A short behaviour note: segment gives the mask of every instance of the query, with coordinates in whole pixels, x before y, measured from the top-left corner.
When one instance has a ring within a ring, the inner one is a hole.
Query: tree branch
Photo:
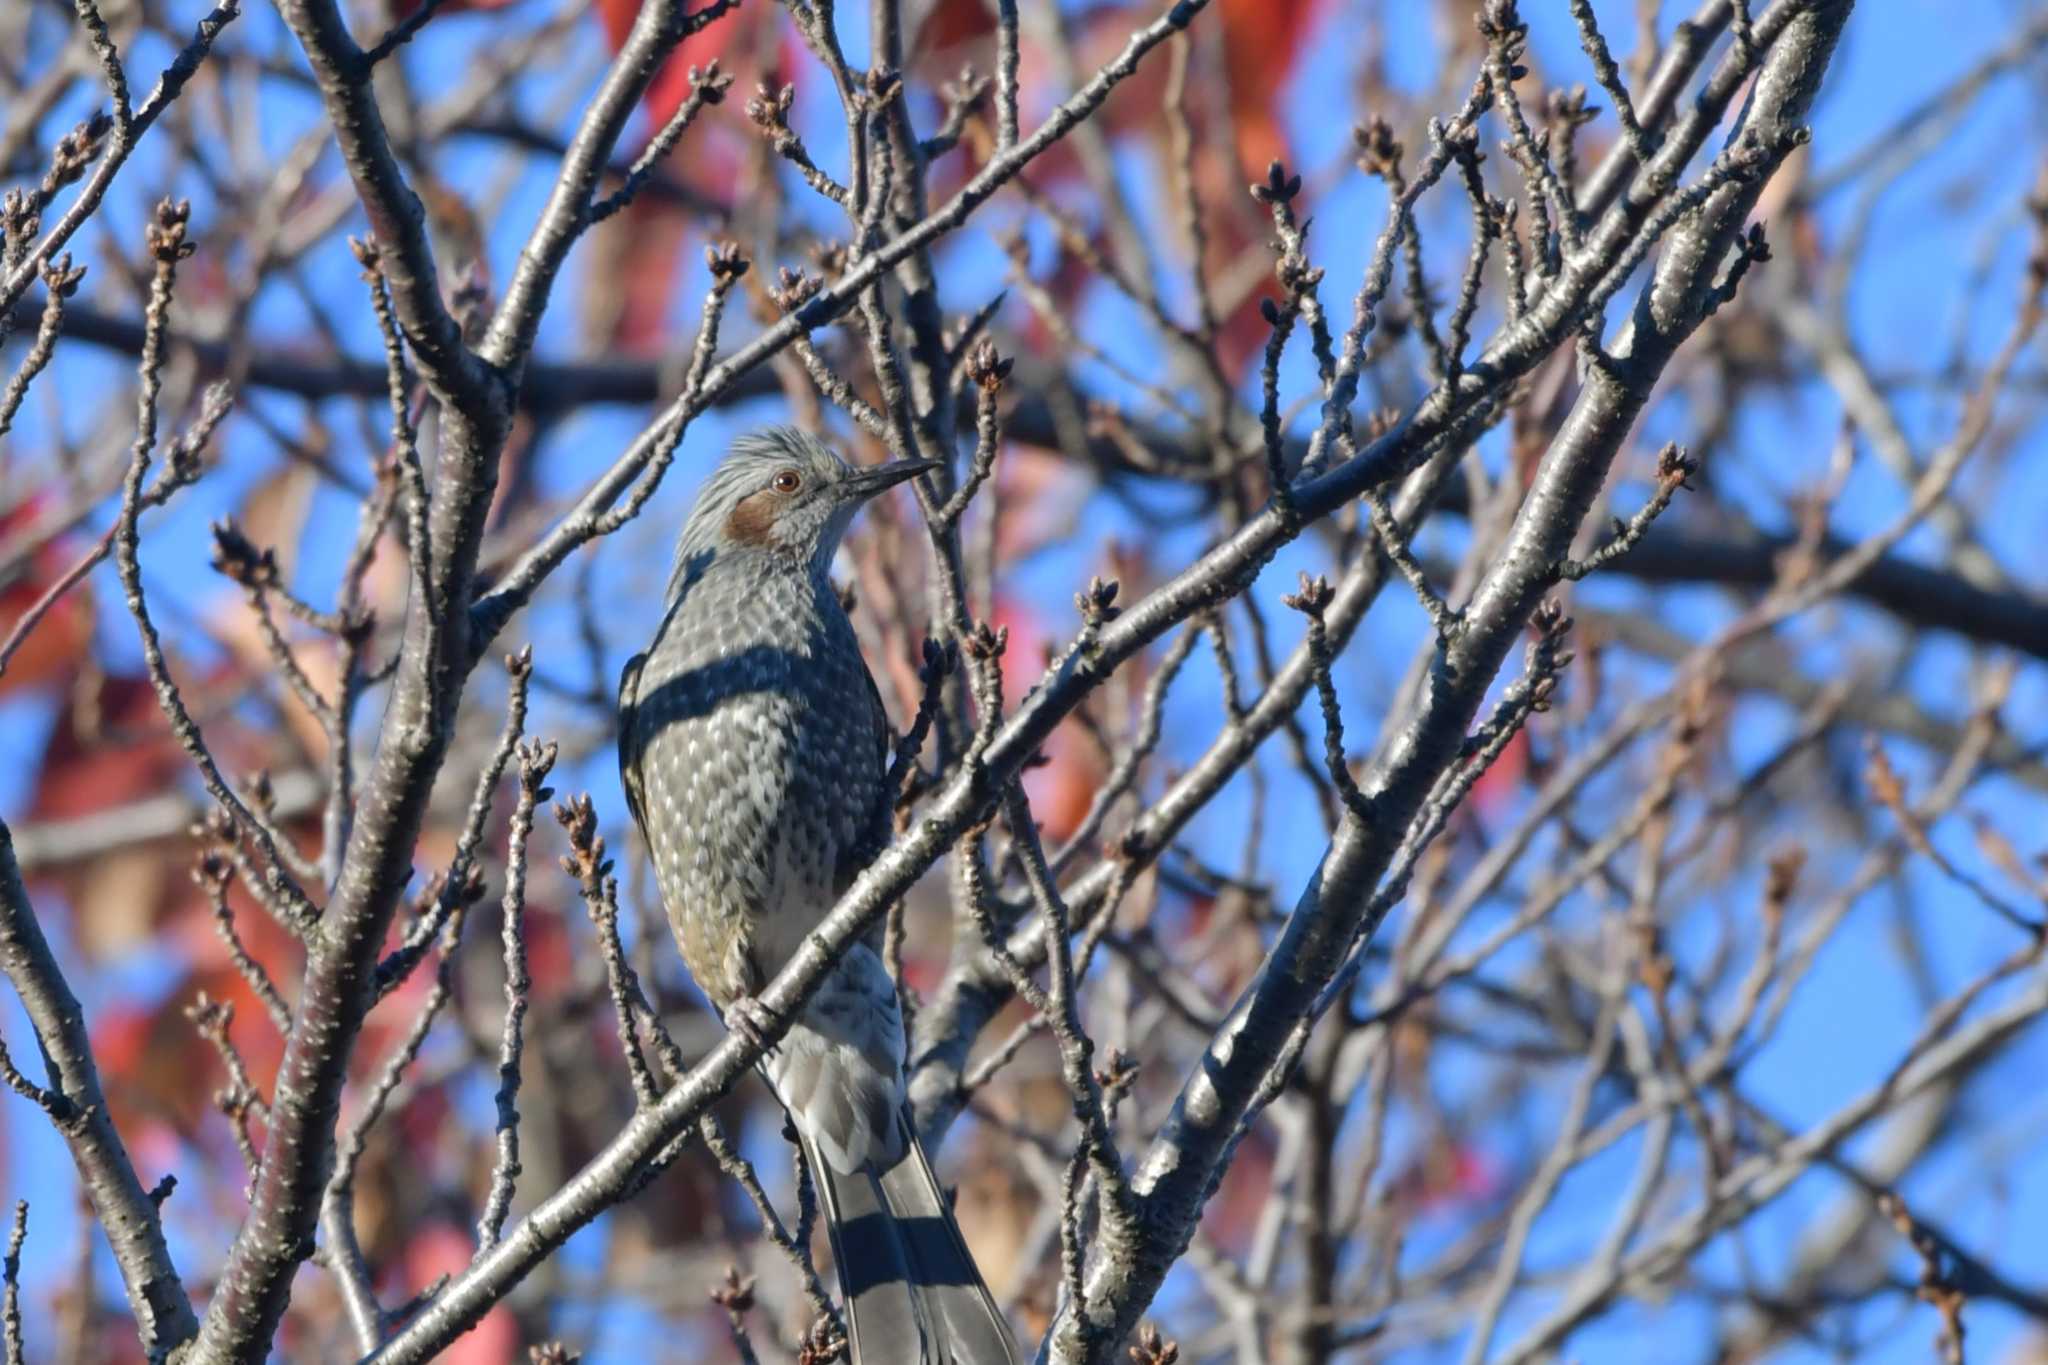
[[[189,1298],[170,1259],[157,1208],[142,1184],[111,1121],[92,1053],[84,1015],[42,933],[16,863],[11,833],[0,821],[0,965],[24,1004],[49,1069],[48,1095],[59,1107],[53,1111],[97,1220],[107,1236],[125,1286],[145,1353],[156,1362],[194,1335],[198,1327]]]
[[[2048,600],[2019,586],[2003,591],[1977,584],[1964,575],[1886,553],[1845,588],[1845,595],[1881,608],[1909,627],[1945,630],[1982,643],[2002,645],[2048,661]],[[1779,555],[1794,545],[1794,537],[1719,526],[1711,534],[1672,524],[1652,524],[1630,550],[1606,566],[1607,570],[1650,583],[1703,583],[1765,588],[1777,580]],[[525,369],[518,397],[519,409],[547,419],[593,405],[652,403],[660,394],[660,365],[652,361],[532,362]],[[388,386],[384,366],[363,360],[282,360],[267,346],[243,372],[246,385],[308,398],[383,397]],[[1005,439],[1051,450],[1065,449],[1058,413],[1046,396],[1052,379],[1021,357],[1003,392],[1016,398],[1002,417]],[[73,306],[64,311],[61,334],[131,355],[139,354],[144,335],[140,323]],[[1198,438],[1133,423],[1138,441],[1166,467],[1192,469],[1203,459]],[[760,365],[737,378],[706,407],[720,410],[753,402],[780,390],[770,368]],[[1119,443],[1103,435],[1087,442],[1091,466],[1112,478],[1133,472]],[[172,332],[170,344],[198,356],[208,369],[225,368],[229,357],[225,343]],[[1436,506],[1447,515],[1469,515],[1463,485],[1451,485]],[[1286,440],[1281,458],[1295,469],[1306,456],[1306,440]],[[1822,542],[1821,553],[1831,560],[1846,547],[1830,539]],[[40,311],[25,302],[16,311],[31,327]],[[40,857],[23,844],[25,866]]]
[[[370,58],[355,42],[335,0],[281,0],[279,9],[310,63],[338,146],[377,241],[385,248],[385,277],[390,283],[398,318],[435,394],[464,408],[491,401],[498,383],[465,347],[460,326],[444,304],[423,206],[407,181],[393,151],[374,92]]]
[[[1758,159],[1757,174],[1725,180],[1670,236],[1608,366],[1591,367],[1582,393],[1547,455],[1502,550],[1471,600],[1465,624],[1430,677],[1420,712],[1386,749],[1364,786],[1372,819],[1347,812],[1317,872],[1297,903],[1258,976],[1189,1075],[1168,1122],[1141,1164],[1136,1182],[1151,1235],[1144,1245],[1091,1259],[1087,1304],[1100,1340],[1117,1340],[1131,1328],[1191,1236],[1248,1110],[1271,1089],[1269,1070],[1287,1053],[1315,998],[1357,943],[1378,927],[1363,918],[1374,888],[1446,765],[1455,759],[1485,690],[1544,595],[1658,374],[1703,315],[1718,267],[1760,190],[1763,176],[1791,147],[1784,133],[1809,107],[1850,7],[1840,0],[1796,6],[1765,62],[1749,109],[1730,146]],[[1591,262],[1575,255],[1532,317],[1541,316]],[[1054,1360],[1105,1359],[1103,1351],[1065,1357],[1056,1324]]]

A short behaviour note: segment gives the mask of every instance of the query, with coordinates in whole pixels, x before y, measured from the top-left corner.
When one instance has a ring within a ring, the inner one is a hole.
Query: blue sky
[[[1995,345],[2027,243],[2012,207],[2037,169],[2040,69],[2000,81],[1935,155],[1895,182],[1872,218],[1867,271],[1847,301],[1851,332],[1879,373],[1925,365],[1956,338],[1979,360]],[[1822,1117],[1893,1064],[1922,1013],[1887,936],[1893,914],[1940,926],[1938,978],[1950,990],[2013,947],[2011,932],[1921,865],[1858,905],[1747,1080],[1748,1093],[1795,1126]],[[2002,41],[2030,7],[1998,0],[1863,0],[1814,114],[1813,165],[1821,175]],[[1981,1180],[1976,1143],[1922,1166],[1904,1190],[1974,1251],[2026,1279],[2048,1281],[2048,1247],[2025,1230],[2048,1225],[2048,1112],[2037,1085],[2048,1051],[2038,1033],[2009,1053],[1963,1111],[2011,1155],[2003,1182]],[[693,427],[677,467],[640,522],[600,548],[594,585],[607,612],[614,669],[645,632],[667,563],[668,541],[702,472],[734,432],[773,415],[774,404],[711,413]],[[1776,531],[1787,495],[1817,483],[1840,422],[1840,404],[1815,382],[1751,398],[1716,486]],[[144,567],[159,597],[179,597],[178,565],[201,561],[208,522],[239,505],[266,447],[254,429],[232,427],[226,463],[149,526]],[[1387,592],[1339,667],[1353,751],[1370,747],[1375,712],[1425,627],[1411,599]],[[1354,53],[1337,24],[1294,73],[1288,121],[1300,165],[1318,167],[1340,157],[1349,138],[1349,80]],[[1840,1183],[1815,1174],[1703,1258],[1699,1272],[1726,1286],[1769,1276]],[[2048,580],[2048,550],[2036,527],[2048,494],[2048,462],[2032,449],[1980,515],[1987,543],[2010,576],[2039,590]],[[1312,246],[1333,308],[1347,301],[1383,217],[1380,187],[1352,174],[1318,204]],[[1530,1245],[1532,1264],[1567,1265],[1593,1242],[1636,1152],[1628,1141],[1574,1174]],[[1683,1345],[1702,1324],[1659,1305],[1630,1304],[1573,1338],[1572,1353],[1584,1360],[1692,1359]],[[593,408],[565,421],[539,471],[546,493],[569,495],[641,428],[644,412]],[[1109,537],[1145,533],[1110,499],[1096,499],[1071,544],[1038,557],[1020,577],[1026,593],[1057,604],[1097,567]],[[1962,719],[1972,655],[1957,641],[1935,638],[1920,649],[1897,683],[1939,714]],[[11,1094],[0,1101],[12,1137],[8,1190],[52,1190],[70,1179],[61,1147]],[[48,722],[42,706],[16,700],[0,706],[0,811],[17,812]],[[1925,1360],[1934,1316],[1893,1296],[1860,1314],[1868,1361]],[[1168,759],[1192,757],[1213,732],[1218,703],[1215,675],[1200,651],[1168,710]],[[308,286],[349,325],[357,354],[376,353],[353,262],[338,239],[313,257]],[[1435,81],[1439,38],[1422,6],[1382,8],[1395,79],[1420,90]],[[1898,485],[1864,451],[1835,511],[1835,531],[1850,537],[1885,525],[1904,504]],[[1288,898],[1311,872],[1324,842],[1315,820],[1270,820],[1262,867]],[[533,163],[488,231],[495,278],[504,280],[548,185],[546,167]],[[67,1271],[71,1236],[62,1200],[40,1196],[26,1278],[35,1297]],[[1996,777],[1977,786],[1963,808],[1990,812],[2021,841],[2047,827],[2040,796]],[[986,230],[970,229],[946,254],[956,302],[977,301],[1001,258]],[[1540,67],[1591,81],[1560,7],[1528,3]],[[436,72],[468,49],[490,17],[451,16],[433,25],[406,58],[416,75]],[[62,350],[52,379],[67,393],[122,393],[124,366],[75,344]],[[1705,590],[1658,595],[1664,622],[1700,640],[1731,618],[1736,602]],[[2048,669],[2021,668],[2006,714],[2023,742],[2048,741]],[[256,138],[274,156],[320,116],[309,95],[276,87]],[[300,587],[318,599],[330,589],[353,517],[331,492],[333,537],[304,546]],[[1089,336],[1123,338],[1118,354],[1144,372],[1162,366],[1124,310],[1101,300],[1079,320]],[[1954,395],[1916,390],[1896,397],[1907,430],[1925,450],[1955,422]],[[1791,713],[1759,700],[1740,711],[1736,760],[1757,762],[1783,738]],[[1856,664],[1845,630],[1784,632],[1814,677]],[[555,784],[595,792],[608,831],[625,827],[610,756],[602,753]],[[2021,1323],[1992,1304],[1970,1306],[1971,1349],[1994,1359],[2021,1338]],[[1463,258],[1462,219],[1447,213],[1429,239],[1432,276],[1448,280]],[[514,624],[505,645],[558,634],[572,621],[560,593]],[[1191,831],[1233,845],[1247,797],[1241,781]],[[94,580],[113,657],[135,657],[110,571]],[[1644,452],[1700,420],[1681,399],[1661,404],[1638,437]],[[1270,602],[1321,559],[1306,547],[1281,555],[1256,589]],[[542,352],[565,357],[578,349],[574,308],[565,297],[542,330]],[[259,331],[288,334],[301,323],[294,295],[273,290],[254,314]],[[607,1318],[597,1360],[631,1358],[648,1323]],[[1650,599],[1626,580],[1592,579],[1581,600],[1623,611]],[[483,154],[457,151],[442,166],[454,184],[479,188],[496,173]],[[1502,1134],[1501,1159],[1547,1145],[1556,1115],[1530,1114],[1526,1133]],[[284,46],[275,12],[252,5],[240,38],[273,51]],[[82,992],[152,990],[148,963],[82,983]],[[1833,243],[1856,210],[1853,188],[1820,205],[1823,236]],[[1625,58],[1634,6],[1609,0],[1594,6]],[[135,235],[141,195],[117,192],[104,220],[123,238]],[[1903,773],[1924,786],[1939,759],[1901,744],[1886,745]],[[834,164],[836,120],[813,112],[806,130],[822,163]],[[1610,676],[1644,692],[1667,680],[1661,665],[1617,667]],[[1268,764],[1276,803],[1299,803],[1300,783],[1278,759]],[[23,449],[36,449],[48,410],[32,402],[22,424]],[[1298,348],[1283,375],[1288,392],[1304,392],[1312,376]],[[1162,563],[1199,548],[1199,532],[1157,542]],[[680,308],[694,314],[701,272],[694,243]],[[1785,286],[1783,258],[1750,278],[1752,290]],[[600,1222],[569,1253],[591,1265],[605,1231]],[[128,188],[166,176],[145,154],[129,172]],[[1509,1340],[1543,1305],[1512,1309],[1497,1340]],[[29,1036],[11,997],[0,1017],[10,1041]],[[94,404],[64,405],[77,435],[99,414]],[[1970,309],[1977,261],[1989,261],[1984,308]],[[152,72],[168,53],[146,42],[130,66]],[[1942,848],[1971,867],[1978,854],[1950,830]],[[1906,554],[1932,554],[1939,542],[1925,530],[1906,541]],[[594,57],[598,44],[586,31],[563,60]],[[849,56],[862,60],[862,24],[846,22]],[[1815,865],[1814,884],[1840,880],[1847,866]],[[199,1248],[179,1247],[189,1279],[202,1267]],[[1760,868],[1729,889],[1754,901]],[[336,431],[354,431],[353,409],[336,405]],[[1456,527],[1429,533],[1444,549],[1460,545]],[[473,705],[493,705],[494,680],[472,691]],[[1795,1345],[1778,1359],[1831,1358]],[[2000,1084],[2007,1099],[1992,1113],[1983,1097]],[[1623,485],[1623,506],[1642,496],[1640,482]],[[1142,177],[1148,163],[1134,153],[1124,169]],[[1271,612],[1283,641],[1294,624]]]

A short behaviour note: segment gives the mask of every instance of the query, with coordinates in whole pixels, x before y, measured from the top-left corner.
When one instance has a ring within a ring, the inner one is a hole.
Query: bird
[[[820,439],[795,427],[768,427],[740,437],[707,477],[679,535],[661,621],[648,647],[625,666],[618,704],[621,784],[650,854],[672,932],[688,970],[728,1027],[758,1039],[775,1022],[756,997],[888,839],[893,801],[886,779],[891,738],[886,713],[829,570],[854,514],[872,498],[939,465],[909,458],[870,467],[851,467]],[[1008,1325],[981,1278],[908,1115],[902,1006],[882,956],[878,928],[843,952],[785,1033],[764,1053],[758,1068],[787,1114],[819,1192],[839,1277],[854,1365],[1010,1365],[1018,1359]]]

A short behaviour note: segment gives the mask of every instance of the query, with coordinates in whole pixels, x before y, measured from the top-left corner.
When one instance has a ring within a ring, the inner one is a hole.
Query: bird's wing
[[[863,661],[862,674],[866,683],[867,698],[874,721],[874,728],[878,738],[880,759],[885,776],[892,757],[891,725],[888,714],[872,672],[866,668]]]
[[[866,698],[878,747],[870,808],[865,811],[852,844],[840,850],[835,869],[834,894],[843,894],[859,874],[888,844],[893,827],[894,792],[887,781],[894,746],[888,715],[874,678],[864,664],[858,670],[865,685]]]
[[[891,830],[896,793],[888,782],[894,747],[889,716],[872,673],[864,665],[861,671],[866,682],[867,698],[873,718],[878,747],[879,779],[877,783],[876,809],[871,813],[872,846],[868,856],[870,860],[887,844]]]
[[[637,697],[641,673],[647,657],[644,652],[630,658],[623,671],[619,690],[617,747],[621,782],[631,811],[638,826],[645,832],[638,760]]]

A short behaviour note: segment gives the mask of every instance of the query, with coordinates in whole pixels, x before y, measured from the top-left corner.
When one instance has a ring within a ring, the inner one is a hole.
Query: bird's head
[[[677,546],[677,582],[687,566],[701,556],[764,554],[784,559],[825,573],[858,507],[877,494],[938,465],[933,461],[905,460],[867,468],[852,468],[818,438],[792,427],[768,427],[740,437],[702,486]]]

